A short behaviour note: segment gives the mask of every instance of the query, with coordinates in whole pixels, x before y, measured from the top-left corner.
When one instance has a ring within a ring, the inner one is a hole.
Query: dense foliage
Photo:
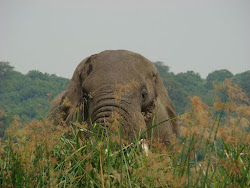
[[[186,111],[190,108],[190,96],[198,96],[209,105],[211,106],[213,103],[217,94],[215,95],[215,86],[221,85],[226,79],[232,79],[234,85],[238,85],[243,91],[247,93],[248,97],[250,97],[250,72],[249,70],[245,72],[238,74],[234,75],[229,71],[225,69],[219,70],[214,71],[207,76],[204,80],[199,74],[192,71],[188,71],[184,73],[175,74],[169,71],[169,67],[164,65],[163,62],[155,62],[155,65],[159,72],[163,80],[164,84],[168,91],[169,96],[173,103],[178,114],[184,113]],[[226,95],[222,92],[219,94],[223,101],[227,101]]]
[[[66,88],[69,83],[69,79],[58,77],[55,75],[51,75],[37,71],[31,71],[25,75],[19,72],[15,71],[13,67],[7,62],[0,62],[0,137],[2,137],[6,128],[11,122],[14,116],[17,115],[24,121],[28,122],[32,119],[37,119],[45,115],[48,111],[50,103],[50,100]],[[218,70],[209,74],[205,80],[199,74],[192,71],[188,71],[184,73],[175,74],[171,72],[169,67],[164,65],[162,62],[155,62],[154,64],[158,70],[168,91],[170,97],[175,107],[177,114],[185,113],[190,107],[190,96],[198,96],[209,105],[213,104],[215,98],[214,91],[214,84],[218,85],[223,83],[225,79],[232,78],[235,84],[238,84],[250,97],[250,71],[247,71],[240,74],[234,75],[227,70]],[[227,100],[224,97],[223,101]],[[222,94],[220,97],[223,98]]]
[[[42,116],[45,116],[48,111],[50,104],[50,100],[52,99],[59,93],[66,88],[69,83],[68,79],[58,77],[55,75],[44,74],[38,71],[30,71],[25,75],[19,72],[15,71],[13,67],[7,62],[0,62],[0,123],[0,137],[4,136],[3,135],[3,131],[10,123],[14,115],[17,115],[21,117],[23,121],[29,122],[32,119],[38,118]]]

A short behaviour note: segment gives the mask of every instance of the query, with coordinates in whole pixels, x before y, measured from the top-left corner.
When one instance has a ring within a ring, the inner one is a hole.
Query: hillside
[[[18,115],[23,121],[28,122],[33,119],[37,119],[42,116],[45,116],[48,111],[50,105],[50,101],[59,93],[67,87],[69,83],[69,79],[58,77],[55,75],[50,75],[46,73],[45,74],[38,71],[30,71],[25,75],[21,73],[14,70],[14,67],[10,66],[10,64],[5,62],[0,62],[0,120],[1,124],[0,131],[0,137],[3,136],[3,131],[10,123],[15,115]]]
[[[65,90],[69,83],[69,79],[58,77],[55,75],[51,75],[37,71],[31,71],[26,74],[23,74],[17,71],[7,62],[0,62],[0,133],[0,137],[4,136],[4,131],[12,121],[14,116],[18,115],[23,121],[28,122],[33,119],[38,119],[41,117],[45,116],[48,111],[51,100],[62,91]],[[239,85],[248,95],[250,98],[250,71],[248,71],[234,75],[229,70],[218,70],[209,74],[206,79],[202,79],[200,75],[192,71],[188,71],[184,73],[175,74],[171,72],[168,66],[166,66],[161,62],[154,62],[163,80],[164,84],[175,107],[177,114],[183,113],[189,109],[190,100],[189,96],[198,96],[209,105],[213,104],[216,94],[214,91],[214,84],[218,85],[223,83],[225,79],[231,78],[234,84]],[[225,96],[224,98],[225,102],[227,100]]]

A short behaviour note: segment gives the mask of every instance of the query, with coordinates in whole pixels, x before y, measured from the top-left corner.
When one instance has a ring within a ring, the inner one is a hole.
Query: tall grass
[[[191,97],[192,111],[178,118],[180,131],[178,138],[173,138],[168,148],[156,139],[148,141],[150,152],[147,157],[139,142],[131,143],[121,137],[120,122],[111,122],[110,131],[104,129],[99,125],[94,125],[91,130],[86,130],[86,125],[75,122],[68,126],[59,125],[55,126],[50,120],[34,121],[22,126],[16,118],[13,124],[7,131],[7,137],[0,142],[0,187],[250,187],[250,164],[249,145],[250,141],[249,128],[250,109],[248,100],[243,92],[228,81],[217,89],[221,89],[226,93],[228,100],[223,102],[217,97],[213,107],[209,107],[197,97]],[[81,138],[87,131],[89,135],[88,139]],[[134,139],[139,141],[141,137]]]

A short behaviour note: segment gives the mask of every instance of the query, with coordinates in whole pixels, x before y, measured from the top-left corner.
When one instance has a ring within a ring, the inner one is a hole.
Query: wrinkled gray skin
[[[81,62],[76,69],[67,90],[58,95],[52,104],[52,108],[56,113],[60,115],[61,120],[68,121],[76,119],[78,112],[78,122],[87,121],[90,128],[95,123],[101,123],[104,125],[111,117],[113,112],[121,113],[122,131],[122,135],[127,135],[133,140],[134,136],[151,127],[155,123],[168,119],[175,116],[173,105],[169,98],[159,74],[156,68],[150,61],[139,54],[124,50],[109,50],[88,57]],[[160,138],[163,142],[168,143],[171,136],[177,133],[177,124],[175,120],[171,120],[160,125],[158,128],[154,128],[154,134]]]

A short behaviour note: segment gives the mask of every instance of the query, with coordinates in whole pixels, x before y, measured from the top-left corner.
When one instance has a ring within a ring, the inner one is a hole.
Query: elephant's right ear
[[[56,96],[51,102],[50,106],[49,115],[48,113],[48,118],[54,120],[56,124],[60,122],[62,110],[61,101],[64,101],[61,99],[63,99],[66,92],[66,90]]]

